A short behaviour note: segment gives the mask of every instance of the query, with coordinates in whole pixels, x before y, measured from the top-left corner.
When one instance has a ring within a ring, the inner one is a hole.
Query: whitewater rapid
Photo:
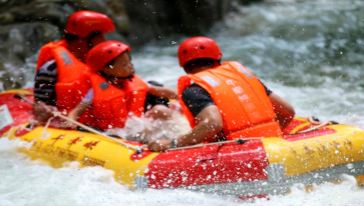
[[[268,87],[292,103],[298,115],[305,116],[315,115],[324,120],[334,120],[364,128],[364,45],[364,1],[358,0],[279,1],[267,0],[266,3],[236,8],[236,12],[228,16],[225,21],[217,24],[208,34],[218,41],[224,53],[224,59],[231,59],[239,61],[252,69]],[[269,200],[261,199],[251,202],[244,202],[236,198],[218,196],[182,190],[161,190],[131,191],[114,180],[112,172],[99,167],[79,168],[77,163],[73,162],[64,167],[55,169],[39,161],[31,160],[17,149],[28,144],[0,138],[0,206],[43,205],[96,205],[134,205],[138,206],[167,205],[199,205],[203,206],[226,205],[241,205],[298,206],[302,205],[313,206],[331,205],[336,206],[357,206],[364,205],[364,189],[357,186],[353,177],[344,176],[344,181],[340,184],[327,183],[314,186],[313,192],[306,192],[302,185],[297,185],[291,188],[291,193],[284,196],[270,196]],[[175,87],[178,76],[183,75],[183,70],[179,68],[176,56],[177,46],[181,39],[172,37],[161,42],[154,42],[133,53],[133,61],[137,71],[145,80],[157,80],[170,87]],[[34,65],[30,62],[28,67]]]
[[[81,206],[85,205],[94,206],[113,206],[117,205],[144,206],[174,205],[179,206],[191,205],[210,206],[223,206],[227,205],[254,206],[262,205],[279,206],[299,206],[303,205],[312,206],[333,205],[358,206],[363,205],[364,188],[357,187],[354,177],[344,175],[342,184],[327,183],[320,185],[315,185],[313,192],[305,192],[304,185],[296,185],[291,188],[291,193],[283,196],[269,196],[268,199],[260,199],[253,201],[243,201],[239,199],[231,197],[225,197],[195,192],[188,191],[180,189],[176,190],[159,190],[149,189],[145,191],[132,191],[115,181],[112,172],[100,167],[93,167],[79,168],[77,162],[71,162],[61,168],[53,168],[39,161],[30,160],[27,156],[18,151],[18,147],[28,147],[27,143],[16,141],[10,141],[6,139],[0,139],[0,181],[0,206],[43,205],[62,206],[66,205]]]

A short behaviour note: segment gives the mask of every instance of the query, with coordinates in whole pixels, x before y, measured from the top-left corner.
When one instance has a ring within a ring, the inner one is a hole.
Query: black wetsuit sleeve
[[[206,107],[210,105],[214,105],[214,103],[211,97],[207,91],[201,87],[195,84],[192,84],[192,85],[188,87],[184,90],[182,94],[182,98],[184,102],[187,106],[190,111],[195,117]]]
[[[169,103],[169,99],[155,96],[156,95],[147,94],[145,104],[145,111],[146,111],[152,108],[153,106],[158,105],[164,105],[168,107]],[[163,87],[164,85],[162,83],[152,80],[147,82],[149,83],[148,84],[159,87]]]
[[[40,101],[45,103],[49,105],[55,106],[56,104],[56,94],[55,87],[57,80],[57,66],[55,61],[54,60],[50,60],[43,64],[37,72],[35,76],[34,93],[34,97],[36,101]]]

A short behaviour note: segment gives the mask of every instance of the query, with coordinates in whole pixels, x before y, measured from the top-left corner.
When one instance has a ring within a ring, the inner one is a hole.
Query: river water
[[[364,1],[359,0],[273,1],[266,0],[266,3],[236,8],[236,12],[228,15],[225,21],[216,25],[209,34],[218,41],[224,53],[224,60],[237,60],[252,69],[269,88],[293,104],[298,115],[305,116],[315,115],[323,120],[332,120],[364,127]],[[314,190],[308,194],[301,185],[294,186],[290,194],[283,196],[273,196],[268,200],[262,199],[251,202],[243,202],[237,199],[181,190],[148,190],[144,192],[131,191],[115,182],[110,171],[96,167],[80,169],[76,163],[71,163],[63,168],[55,169],[36,161],[31,161],[16,149],[27,144],[2,138],[0,142],[0,206],[25,205],[146,205],[266,205],[293,205],[363,205],[364,189],[356,186],[353,176],[345,176],[342,184],[337,185],[330,183],[314,186]],[[171,38],[167,41],[151,43],[145,47],[133,53],[133,60],[138,73],[147,80],[158,80],[171,87],[175,87],[177,78],[184,73],[177,65],[176,52],[177,46],[181,38]]]

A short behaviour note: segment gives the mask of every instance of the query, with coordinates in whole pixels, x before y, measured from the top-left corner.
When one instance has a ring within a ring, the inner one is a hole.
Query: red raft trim
[[[15,93],[3,93],[5,94],[0,94],[0,105],[7,105],[7,106],[14,121],[11,125],[7,126],[0,130],[0,136],[4,134],[7,131],[13,126],[15,126],[28,123],[32,118],[33,120],[32,105],[30,105],[30,104],[18,99],[14,97]]]
[[[154,188],[172,188],[189,186],[239,182],[259,180],[267,180],[267,175],[265,169],[269,164],[261,141],[250,141],[243,144],[228,144],[221,146],[215,145],[198,148],[162,153],[152,160],[145,175],[148,180],[148,186]]]

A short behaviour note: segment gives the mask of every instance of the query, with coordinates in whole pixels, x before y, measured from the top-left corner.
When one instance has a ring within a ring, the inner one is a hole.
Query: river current
[[[271,90],[283,97],[294,106],[297,114],[301,116],[316,116],[323,120],[332,120],[364,127],[364,1],[359,0],[272,1],[268,1],[246,7],[237,7],[235,12],[228,15],[224,21],[216,24],[208,35],[216,39],[224,53],[223,59],[239,61],[254,71]],[[79,168],[77,163],[71,163],[62,168],[54,169],[38,161],[32,161],[16,149],[26,145],[26,143],[0,138],[0,206],[27,205],[146,205],[253,205],[280,205],[345,205],[352,206],[363,205],[364,189],[356,186],[354,177],[344,176],[344,181],[340,184],[328,183],[314,186],[314,191],[307,193],[301,184],[294,186],[290,194],[283,196],[273,196],[268,200],[262,199],[251,202],[243,202],[238,199],[182,190],[148,190],[143,192],[131,191],[113,180],[112,172],[99,167]],[[178,44],[184,37],[172,38],[159,42],[154,42],[133,53],[133,59],[137,72],[145,79],[159,81],[170,87],[175,87],[178,76],[183,75],[183,70],[178,67],[176,52]]]

